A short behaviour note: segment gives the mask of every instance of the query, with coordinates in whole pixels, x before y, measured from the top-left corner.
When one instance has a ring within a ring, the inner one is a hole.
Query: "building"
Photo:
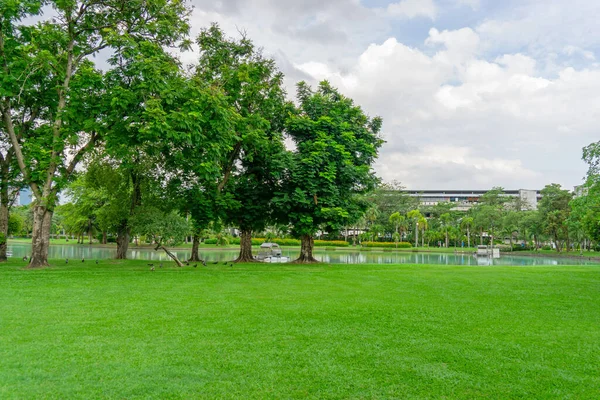
[[[481,196],[482,196],[490,190],[409,190],[405,192],[410,196],[419,198],[421,206],[434,206],[441,203],[455,203],[454,210],[461,211],[466,211],[478,203]],[[536,210],[538,202],[541,198],[541,190],[532,190],[520,189],[518,190],[505,190],[501,195],[513,198],[519,198],[524,201],[528,205],[527,209]]]
[[[588,195],[589,189],[590,188],[585,185],[577,185],[579,186],[574,186],[574,197],[576,198],[586,196]]]

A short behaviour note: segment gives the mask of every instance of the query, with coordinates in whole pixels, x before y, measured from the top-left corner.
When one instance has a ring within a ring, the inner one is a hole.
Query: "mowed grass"
[[[386,265],[301,266],[293,265],[242,265],[174,268],[170,265],[151,273],[145,262],[57,263],[55,267],[33,271],[22,270],[23,261],[0,266],[0,399],[25,398],[208,398],[278,399],[283,398],[404,398],[541,398],[600,399],[600,267],[469,267]]]

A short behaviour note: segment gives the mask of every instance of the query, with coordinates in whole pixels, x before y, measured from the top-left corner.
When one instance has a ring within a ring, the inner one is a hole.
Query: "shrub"
[[[396,247],[396,243],[392,242],[362,242],[362,246],[365,247],[370,248],[368,247],[377,248],[401,248],[405,249],[412,248],[412,244],[407,242],[399,242]]]
[[[348,247],[349,243],[345,241],[339,240],[334,241],[320,240],[315,240],[314,243],[315,247],[326,247],[328,246],[333,247],[331,246],[338,247]]]
[[[217,243],[217,239],[215,238],[209,238],[204,240],[204,244],[216,245]]]
[[[553,250],[551,246],[549,245],[544,245],[543,247],[542,245],[542,250]]]

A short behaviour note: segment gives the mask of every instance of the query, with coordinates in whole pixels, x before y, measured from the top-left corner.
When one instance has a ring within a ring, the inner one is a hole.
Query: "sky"
[[[582,182],[587,167],[581,160],[581,148],[598,139],[600,98],[600,2],[586,0],[297,0],[191,0],[194,10],[191,19],[194,34],[215,21],[232,37],[243,31],[270,57],[275,59],[286,78],[286,86],[291,99],[295,94],[295,84],[302,79],[314,85],[326,78],[343,93],[352,98],[371,116],[379,115],[384,119],[383,134],[385,140],[375,169],[384,181],[398,180],[408,189],[486,189],[497,186],[513,189],[540,189],[548,183],[558,183],[569,189]],[[187,62],[193,62],[195,55],[189,52],[181,57]]]

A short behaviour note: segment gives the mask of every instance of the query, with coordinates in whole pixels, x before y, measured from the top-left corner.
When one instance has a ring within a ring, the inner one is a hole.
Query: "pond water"
[[[505,255],[498,259],[493,259],[466,254],[383,252],[361,252],[354,250],[338,250],[332,251],[316,250],[314,256],[320,261],[335,264],[364,264],[368,263],[379,264],[427,264],[450,265],[494,265],[515,266],[538,265],[597,265],[600,263],[584,259],[568,258],[536,257]],[[79,260],[83,257],[88,260],[103,259],[113,259],[116,254],[116,248],[112,247],[106,248],[81,245],[51,245],[49,251],[49,259],[64,259]],[[223,249],[216,250],[200,249],[200,257],[209,262],[221,261],[222,262],[234,260],[238,254],[237,249]],[[170,260],[163,251],[154,251],[150,249],[130,249],[127,254],[129,259],[164,261]],[[21,258],[30,255],[31,244],[9,243],[8,250],[16,257]],[[181,261],[189,258],[191,251],[187,249],[177,249],[173,251]],[[299,249],[290,249],[282,248],[282,255],[293,259],[298,256]]]

